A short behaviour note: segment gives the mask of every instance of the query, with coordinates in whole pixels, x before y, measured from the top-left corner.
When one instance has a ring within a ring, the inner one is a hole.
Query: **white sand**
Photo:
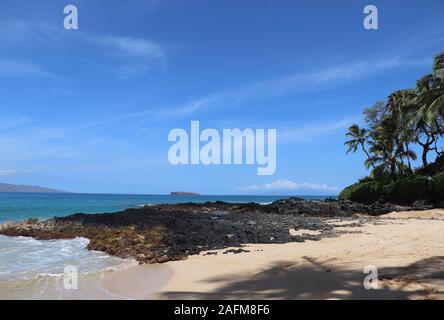
[[[361,227],[347,227],[348,223],[332,219],[332,223],[339,225],[338,230],[348,230],[356,232],[338,237],[300,243],[261,245],[248,245],[243,248],[251,252],[238,254],[221,254],[226,250],[219,250],[217,255],[201,256],[191,256],[187,260],[167,263],[160,266],[145,265],[114,273],[103,281],[104,287],[114,293],[139,299],[143,298],[216,299],[422,299],[444,299],[444,210],[432,210],[424,212],[412,212],[394,213],[375,219]],[[364,278],[368,275],[363,273],[364,268],[370,265],[377,266],[379,275],[379,290],[366,290],[363,285]],[[153,283],[153,268],[161,269],[164,274],[171,274],[169,280],[162,279],[163,286],[143,285]]]

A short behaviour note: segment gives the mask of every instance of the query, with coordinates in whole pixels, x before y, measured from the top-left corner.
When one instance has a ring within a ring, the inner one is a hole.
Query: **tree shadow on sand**
[[[160,297],[170,299],[306,299],[397,299],[430,298],[427,286],[419,286],[412,290],[400,280],[400,285],[387,285],[387,280],[402,279],[408,278],[425,284],[429,279],[434,283],[444,280],[444,257],[435,257],[417,262],[406,267],[379,269],[379,289],[366,290],[362,282],[367,275],[361,272],[335,268],[330,264],[333,260],[319,261],[306,256],[304,261],[299,264],[289,261],[282,261],[259,273],[250,276],[232,275],[224,277],[207,279],[205,283],[215,284],[219,288],[211,292],[166,292]],[[434,294],[443,293],[435,290]]]

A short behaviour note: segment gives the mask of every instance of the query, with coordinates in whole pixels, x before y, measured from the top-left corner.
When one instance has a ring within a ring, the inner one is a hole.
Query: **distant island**
[[[177,191],[175,192],[171,192],[171,196],[199,196],[200,194],[192,192],[181,192]]]
[[[2,183],[0,183],[0,192],[7,193],[67,193],[64,191],[53,189],[38,186],[26,185],[17,185]]]

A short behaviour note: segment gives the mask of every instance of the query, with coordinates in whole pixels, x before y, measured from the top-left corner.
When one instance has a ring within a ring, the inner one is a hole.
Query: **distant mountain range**
[[[177,191],[175,192],[171,192],[171,195],[174,196],[197,196],[200,194],[193,192],[185,192]]]
[[[38,186],[26,185],[16,185],[10,184],[0,183],[0,192],[4,192],[13,193],[13,192],[20,193],[67,193],[64,191],[53,189]]]

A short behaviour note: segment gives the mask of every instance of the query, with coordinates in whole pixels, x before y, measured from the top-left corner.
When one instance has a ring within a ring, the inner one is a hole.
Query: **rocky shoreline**
[[[300,242],[307,240],[316,240],[337,235],[341,232],[334,230],[335,225],[326,221],[333,217],[351,221],[354,214],[363,214],[375,216],[395,211],[426,210],[431,208],[421,203],[406,207],[389,204],[380,204],[364,205],[346,201],[327,200],[323,201],[311,201],[294,198],[284,200],[279,200],[267,205],[261,205],[256,203],[238,204],[219,202],[209,202],[201,204],[189,203],[170,205],[147,206],[137,209],[129,209],[121,212],[101,214],[76,214],[65,217],[57,217],[44,221],[35,219],[0,225],[0,234],[11,236],[23,236],[46,240],[51,239],[69,239],[82,236],[91,240],[87,249],[101,251],[123,258],[134,258],[140,263],[163,263],[168,261],[185,259],[188,255],[197,254],[204,251],[234,247],[239,247],[247,243],[277,243]],[[290,230],[296,231],[301,230],[317,231],[316,235],[307,232],[299,235],[291,234]]]

